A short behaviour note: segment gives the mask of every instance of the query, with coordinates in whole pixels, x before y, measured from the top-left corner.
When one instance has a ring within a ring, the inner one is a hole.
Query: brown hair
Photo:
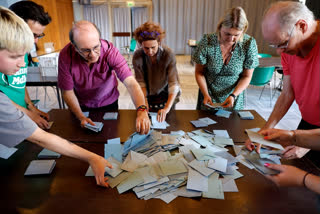
[[[217,33],[220,39],[220,33],[221,27],[233,28],[243,31],[243,32],[240,38],[240,41],[242,41],[244,33],[247,31],[249,23],[248,22],[246,15],[244,11],[241,7],[234,7],[226,12],[218,24],[217,29]]]
[[[145,41],[150,40],[156,40],[159,42],[161,42],[165,36],[165,32],[161,27],[159,24],[149,21],[143,24],[136,29],[133,34],[134,37],[138,42],[140,44]]]

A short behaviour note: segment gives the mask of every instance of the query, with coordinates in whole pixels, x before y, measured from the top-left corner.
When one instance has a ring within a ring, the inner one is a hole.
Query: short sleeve
[[[120,53],[118,49],[110,42],[109,43],[109,48],[107,51],[106,56],[104,56],[104,60],[107,60],[108,65],[114,70],[117,76],[122,83],[127,77],[132,76],[132,73],[128,65],[127,66],[127,62],[125,59]]]
[[[256,42],[254,38],[252,37],[250,37],[248,41],[246,43],[244,48],[246,49],[246,55],[244,63],[244,69],[253,69],[257,67],[258,67],[259,63],[258,56],[258,51]]]
[[[67,45],[60,53],[59,55],[58,66],[58,85],[60,89],[65,90],[72,90],[74,87],[74,82],[72,76],[72,75],[70,72],[71,60],[72,60],[70,56],[71,48],[72,48],[71,45]]]
[[[193,54],[192,55],[192,59],[195,63],[203,65],[207,64],[208,45],[208,35],[204,35],[202,39],[199,42]]]
[[[31,136],[37,128],[37,125],[26,115],[22,112],[16,108],[7,96],[0,92],[0,132],[1,144],[2,144],[8,147],[13,147],[17,145],[27,138]]]

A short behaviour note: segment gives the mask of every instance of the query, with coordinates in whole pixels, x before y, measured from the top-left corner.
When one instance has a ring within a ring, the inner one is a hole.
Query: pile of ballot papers
[[[90,123],[85,124],[85,128],[89,129],[96,132],[100,132],[102,129],[104,125],[102,122],[94,122],[95,125],[88,124]]]
[[[238,188],[235,181],[244,175],[238,171],[238,162],[251,169],[255,169],[259,172],[265,174],[272,174],[279,173],[265,167],[263,163],[280,163],[279,151],[263,149],[260,155],[254,152],[250,152],[242,148],[243,146],[234,145],[233,141],[226,130],[214,130],[210,132],[199,129],[191,132],[177,131],[166,134],[156,131],[152,131],[147,135],[132,134],[126,142],[122,145],[119,138],[109,140],[105,147],[105,158],[113,165],[112,169],[106,168],[106,173],[108,177],[108,183],[113,188],[117,188],[119,195],[131,190],[136,194],[137,198],[146,200],[155,198],[160,199],[168,203],[179,196],[186,197],[199,197],[219,199],[224,199],[224,192],[239,192]],[[230,154],[226,146],[233,147],[236,157]],[[90,166],[85,176],[94,176]]]

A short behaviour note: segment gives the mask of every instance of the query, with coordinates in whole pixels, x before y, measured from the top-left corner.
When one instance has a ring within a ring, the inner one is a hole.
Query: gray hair
[[[282,2],[277,2],[271,5],[266,11],[266,12],[264,16],[271,10],[277,8],[278,12],[277,17],[281,28],[282,28],[289,33],[296,22],[301,19],[305,21],[310,26],[315,19],[314,16],[313,12],[309,10],[307,6],[302,3],[298,2],[286,1],[280,1]]]
[[[240,41],[242,41],[244,33],[245,33],[248,28],[249,23],[248,22],[246,15],[244,11],[241,7],[234,7],[226,12],[220,21],[219,21],[216,32],[217,32],[219,39],[220,37],[220,31],[221,27],[233,28],[243,31],[242,35],[240,37]]]

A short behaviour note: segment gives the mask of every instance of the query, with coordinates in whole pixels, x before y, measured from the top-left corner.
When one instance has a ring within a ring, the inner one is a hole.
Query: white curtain
[[[104,4],[100,5],[84,5],[84,9],[83,13],[84,19],[89,21],[95,24],[100,30],[102,39],[110,40],[112,35],[113,34],[109,32],[108,19],[108,6],[107,4]]]
[[[132,32],[134,32],[136,28],[137,28],[142,24],[148,21],[148,9],[145,7],[138,7],[136,8],[132,8]]]
[[[131,32],[131,25],[130,8],[113,8],[113,15],[114,21],[113,26],[114,32]],[[113,43],[122,53],[125,46],[129,46],[131,38],[129,37],[114,37]]]
[[[274,50],[271,50],[263,40],[261,29],[261,23],[263,11],[272,3],[278,0],[266,0],[262,1],[252,0],[195,0],[153,0],[153,21],[160,23],[166,32],[166,36],[165,43],[177,54],[190,54],[190,49],[187,45],[188,39],[193,39],[200,40],[203,34],[215,32],[217,24],[227,9],[237,6],[241,6],[246,12],[249,23],[249,27],[247,34],[253,36],[257,41],[259,52],[265,52],[275,54]]]

